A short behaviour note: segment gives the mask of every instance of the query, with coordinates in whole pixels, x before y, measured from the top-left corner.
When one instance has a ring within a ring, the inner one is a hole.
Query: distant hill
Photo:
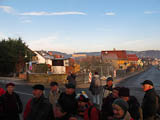
[[[139,57],[141,58],[142,57],[147,57],[156,58],[160,58],[160,50],[148,50],[146,51],[127,51],[127,54],[135,54]],[[101,52],[80,52],[75,54],[85,54],[89,56],[100,56],[101,54]]]
[[[56,54],[64,56],[66,58],[73,56],[70,54],[65,53],[57,51],[49,51],[47,52],[52,52],[54,54],[52,55]]]
[[[160,60],[160,50],[148,50],[146,51],[127,51],[127,54],[135,54],[139,57],[142,58],[140,57],[144,57],[159,58]],[[100,56],[101,54],[101,52],[78,52],[73,54],[86,54],[88,56]],[[65,57],[72,57],[72,54],[69,54],[56,51],[50,51],[54,54],[59,54],[64,56]]]
[[[80,52],[76,53],[73,54],[86,54],[88,56],[100,56],[101,54],[101,52]]]
[[[127,51],[128,54],[135,54],[139,57],[141,58],[142,57],[147,57],[156,58],[160,58],[160,50],[148,50],[146,51]]]

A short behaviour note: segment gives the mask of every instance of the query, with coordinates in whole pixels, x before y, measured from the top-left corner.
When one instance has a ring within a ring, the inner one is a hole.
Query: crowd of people
[[[76,94],[76,85],[73,79],[69,77],[67,78],[72,81],[65,85],[65,91],[61,91],[57,82],[50,82],[50,91],[48,96],[45,96],[44,92],[45,88],[42,84],[37,84],[32,87],[33,89],[32,93],[33,97],[28,100],[27,104],[23,107],[22,101],[20,97],[14,90],[16,84],[10,83],[6,84],[6,90],[0,89],[0,120],[20,120],[20,114],[23,114],[23,120],[160,120],[157,115],[159,112],[159,97],[154,88],[153,82],[150,80],[146,80],[141,83],[143,90],[145,94],[141,105],[135,96],[130,95],[130,89],[126,87],[115,87],[113,84],[113,78],[109,76],[106,80],[106,85],[102,87],[100,81],[99,77],[98,72],[95,72],[90,85],[89,90],[91,92],[93,100],[89,98],[89,97],[85,91],[82,91]],[[102,106],[100,104],[102,100]],[[102,97],[99,95],[102,94]]]

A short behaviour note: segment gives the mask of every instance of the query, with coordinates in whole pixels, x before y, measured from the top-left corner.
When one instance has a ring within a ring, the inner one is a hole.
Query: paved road
[[[152,80],[152,81],[154,84],[154,86],[158,94],[160,95],[160,71],[158,70],[154,67],[150,68],[152,69],[147,70],[147,71],[142,73],[138,75],[125,80],[118,84],[116,85],[119,86],[124,86],[130,88],[131,95],[132,95],[136,96],[140,103],[142,102],[142,99],[144,95],[144,92],[142,91],[142,87],[140,83],[141,83],[145,80]]]
[[[147,79],[150,80],[152,80],[158,93],[160,94],[160,71],[159,71],[154,67],[150,68],[152,69],[147,70],[147,71],[133,77],[129,78],[125,80],[124,80],[115,86],[124,86],[130,88],[131,92],[131,95],[133,95],[137,97],[140,103],[141,103],[144,93],[142,90],[140,83]],[[25,107],[26,102],[27,104],[28,99],[32,97],[32,87],[31,85],[21,84],[17,84],[15,90],[16,92],[20,94],[22,101]],[[88,89],[77,89],[76,92],[78,92],[82,90],[85,90],[89,95],[91,98],[90,91],[89,93]],[[5,83],[1,81],[0,82],[1,85],[4,89],[4,87],[6,83]],[[46,96],[48,95],[49,89],[48,87],[45,92],[46,92]]]

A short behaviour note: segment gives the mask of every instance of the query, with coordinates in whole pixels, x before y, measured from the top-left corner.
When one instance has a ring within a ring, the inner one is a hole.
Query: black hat
[[[119,106],[126,112],[128,110],[129,106],[127,102],[120,98],[119,98],[115,100],[114,100],[113,104],[115,104]]]
[[[153,86],[153,82],[149,80],[146,80],[140,84],[143,84],[141,85],[148,84]]]
[[[44,86],[40,84],[37,84],[32,87],[34,89],[42,90],[42,91],[46,88]]]
[[[71,83],[69,83],[65,85],[67,89],[68,88],[72,88],[75,89],[75,85]]]
[[[13,83],[8,83],[7,85],[6,83],[6,88],[9,86],[15,86],[15,84]]]
[[[105,80],[108,81],[113,81],[113,78],[111,77],[109,77]]]
[[[98,72],[95,72],[95,75],[98,75]]]
[[[58,83],[56,82],[52,82],[51,81],[50,86],[58,86]]]
[[[122,97],[129,97],[130,96],[130,92],[129,88],[123,87],[121,87],[119,91],[119,96]]]

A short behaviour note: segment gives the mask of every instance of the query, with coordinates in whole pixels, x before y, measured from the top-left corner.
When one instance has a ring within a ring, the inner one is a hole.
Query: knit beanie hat
[[[117,90],[119,92],[121,88],[122,87],[114,87],[113,90]]]
[[[8,83],[7,85],[6,83],[6,88],[9,86],[15,86],[15,84],[13,83]]]
[[[117,99],[112,103],[118,105],[119,106],[126,112],[128,110],[129,106],[127,102],[120,98],[118,99]]]
[[[88,96],[85,91],[81,91],[81,92],[77,94],[76,99],[79,101],[86,102],[90,101],[89,100]]]
[[[123,87],[121,87],[119,91],[119,96],[122,97],[129,97],[130,96],[130,92],[129,88]]]
[[[111,77],[109,77],[105,80],[108,81],[113,81],[113,78]]]

